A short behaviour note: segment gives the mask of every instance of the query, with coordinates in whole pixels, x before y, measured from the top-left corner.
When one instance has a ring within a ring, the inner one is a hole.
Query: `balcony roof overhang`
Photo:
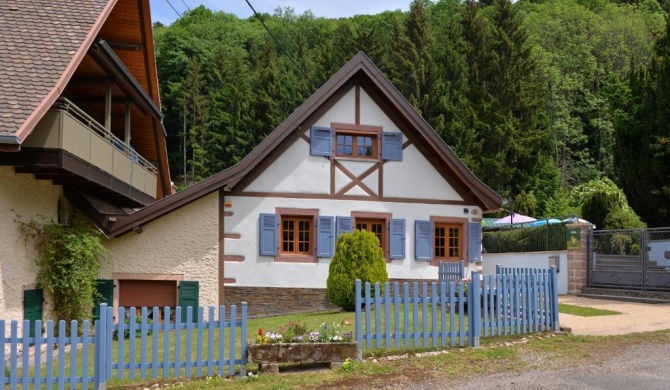
[[[100,40],[91,46],[88,53],[93,59],[108,75],[119,83],[119,86],[145,114],[149,114],[162,123],[163,115],[160,109],[154,102],[131,73],[125,66],[107,42],[103,40]]]

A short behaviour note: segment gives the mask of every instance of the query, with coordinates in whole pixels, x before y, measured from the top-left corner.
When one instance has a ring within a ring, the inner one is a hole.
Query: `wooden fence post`
[[[361,280],[357,279],[355,282],[355,325],[356,337],[358,352],[358,360],[362,362],[362,313],[361,306],[362,302],[361,297]]]
[[[551,281],[551,285],[552,315],[552,325],[554,331],[560,331],[559,315],[558,296],[557,273],[557,266],[551,266],[550,269]]]
[[[107,305],[104,303],[100,303],[100,314],[99,319],[95,322],[94,349],[94,390],[106,390],[106,385],[105,361],[106,351],[106,336],[107,331],[106,327],[107,323]]]
[[[469,303],[468,301],[469,311],[468,321],[469,333],[469,345],[476,348],[480,347],[481,326],[481,291],[479,274],[475,271],[472,271],[468,289],[468,295]]]
[[[248,306],[247,302],[242,302],[241,327],[241,356],[240,373],[239,377],[246,377],[247,373],[247,368],[246,364],[247,360],[247,341],[246,343],[247,327]],[[209,321],[214,321],[210,317]]]

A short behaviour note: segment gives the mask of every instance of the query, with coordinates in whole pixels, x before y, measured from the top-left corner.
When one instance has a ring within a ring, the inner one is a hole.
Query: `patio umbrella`
[[[532,222],[536,221],[536,219],[529,216],[524,215],[516,213],[507,216],[503,218],[501,218],[493,222],[495,224],[512,224]]]
[[[552,219],[544,219],[533,222],[528,225],[530,226],[543,226],[549,224],[561,223],[562,221],[558,219],[550,218]]]

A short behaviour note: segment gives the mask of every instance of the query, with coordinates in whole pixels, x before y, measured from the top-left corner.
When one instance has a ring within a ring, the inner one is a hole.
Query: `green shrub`
[[[388,281],[388,276],[385,259],[377,237],[372,233],[357,230],[352,233],[344,233],[339,236],[336,243],[335,253],[330,264],[327,282],[327,294],[331,303],[348,311],[353,311],[355,307],[355,280],[360,279],[363,283],[368,282],[373,283],[378,282],[382,284]]]
[[[487,253],[528,252],[535,251],[558,250],[565,250],[567,247],[566,241],[567,230],[564,224],[551,224],[547,226],[533,227],[499,231],[489,231],[483,233],[482,244]]]
[[[135,316],[135,322],[137,325],[135,332],[135,338],[141,337],[142,331],[141,332],[142,316]],[[130,323],[130,319],[126,317],[124,321],[125,325],[124,334],[124,339],[130,339],[130,331],[129,327]],[[113,331],[112,336],[113,340],[118,340],[118,329]],[[153,331],[150,326],[147,330],[147,335],[152,335]],[[152,325],[153,321],[150,317],[147,320],[147,326]]]

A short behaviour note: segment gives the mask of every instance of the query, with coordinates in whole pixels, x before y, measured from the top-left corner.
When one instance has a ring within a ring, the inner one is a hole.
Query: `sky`
[[[280,0],[249,0],[257,12],[272,14],[277,7],[292,7],[298,15],[310,9],[318,17],[327,17],[332,18],[347,17],[359,14],[376,14],[388,10],[399,10],[408,11],[411,0]],[[169,24],[178,18],[177,13],[182,13],[190,8],[194,8],[202,4],[215,11],[222,11],[234,14],[241,18],[247,18],[253,14],[245,0],[150,0],[152,18],[154,22],[159,21],[164,24]],[[176,12],[171,8],[170,4],[175,8]]]

